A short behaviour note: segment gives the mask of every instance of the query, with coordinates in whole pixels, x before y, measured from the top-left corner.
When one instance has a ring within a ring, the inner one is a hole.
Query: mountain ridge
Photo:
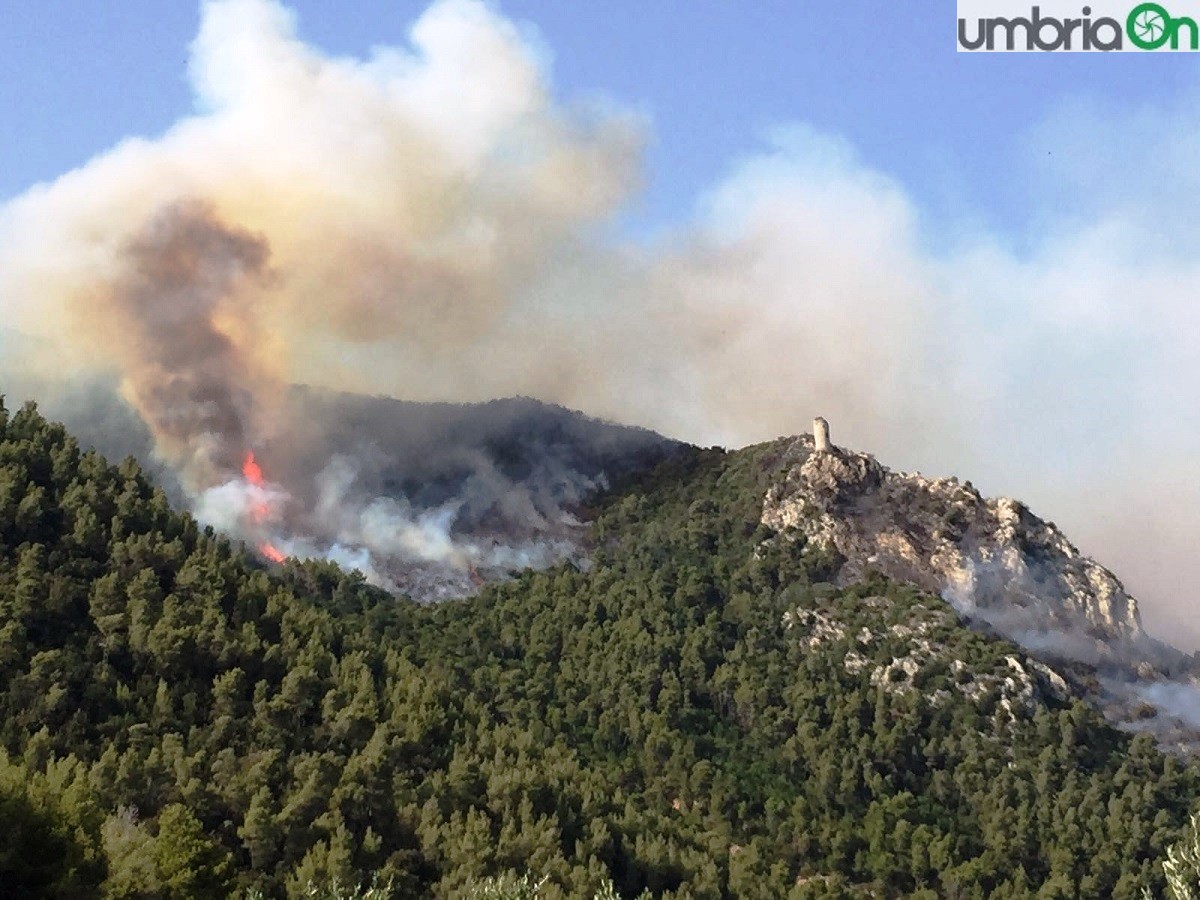
[[[546,875],[545,900],[587,899],[609,881],[620,896],[702,900],[965,896],[1031,900],[1034,896],[1139,898],[1143,886],[1162,888],[1161,860],[1200,793],[1200,770],[1159,752],[1151,736],[1119,733],[1012,642],[968,628],[942,597],[876,574],[840,587],[830,554],[762,524],[763,496],[786,471],[776,445],[734,450],[684,448],[651,470],[632,473],[591,501],[592,564],[521,572],[461,600],[424,606],[386,593],[324,560],[274,564],[173,508],[132,459],[113,467],[27,406],[9,416],[0,402],[0,833],[21,835],[30,852],[0,857],[1,882],[31,896],[309,897],[332,884],[379,883],[401,898],[469,898],[480,877],[531,870]]]
[[[764,496],[761,521],[786,541],[800,539],[836,559],[836,582],[847,586],[877,573],[943,596],[968,624],[1006,636],[1051,666],[1060,668],[1115,724],[1154,731],[1165,744],[1189,755],[1200,750],[1200,690],[1194,658],[1145,632],[1137,603],[1115,574],[1077,549],[1057,526],[1038,517],[1023,502],[1010,498],[986,498],[968,482],[891,470],[870,454],[836,446],[819,447],[813,435],[803,434],[775,442],[775,475]],[[1070,674],[1076,663],[1086,666],[1083,676]]]
[[[764,500],[763,523],[781,530],[796,528],[823,548],[837,551],[846,558],[845,578],[854,578],[871,568],[947,596],[958,606],[986,612],[1005,605],[1032,610],[1050,625],[1081,628],[1107,641],[1135,641],[1145,636],[1137,603],[1113,573],[1079,551],[1056,526],[1037,517],[1023,502],[1007,497],[989,499],[958,477],[938,478],[891,470],[871,455],[837,447],[816,452],[809,434],[792,439],[783,454],[786,479],[772,486]]]

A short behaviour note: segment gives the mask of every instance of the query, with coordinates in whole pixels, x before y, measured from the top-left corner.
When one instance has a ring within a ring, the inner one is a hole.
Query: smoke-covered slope
[[[524,568],[541,569],[565,560],[583,561],[587,533],[578,515],[587,499],[622,475],[651,467],[682,446],[647,430],[620,426],[524,397],[473,404],[419,403],[293,388],[285,400],[282,418],[289,423],[286,432],[264,445],[259,459],[283,495],[274,505],[278,516],[271,539],[288,555],[325,557],[362,570],[377,584],[424,601],[465,596],[483,584]]]
[[[156,459],[151,431],[113,386],[92,381],[51,391],[49,385],[35,385],[49,395],[48,411],[64,420],[85,446],[94,446],[112,459],[130,455],[144,461],[174,500],[224,532],[288,556],[323,558],[363,571],[374,584],[425,601],[470,595],[484,582],[507,577],[513,570],[584,559],[586,534],[578,515],[587,498],[623,475],[651,467],[684,446],[650,431],[602,421],[562,407],[522,397],[473,404],[412,402],[293,386],[278,398],[272,437],[253,449],[263,483],[257,486],[238,474],[202,492],[190,493],[176,477],[175,470]]]
[[[286,433],[264,445],[262,455],[274,476],[286,484],[299,483],[336,457],[354,462],[362,492],[375,496],[403,496],[419,507],[435,507],[482,488],[484,497],[466,497],[470,521],[485,523],[498,498],[485,482],[497,480],[508,488],[520,486],[535,507],[541,500],[574,498],[607,479],[658,463],[678,444],[647,430],[617,425],[563,407],[526,398],[499,399],[484,403],[421,403],[297,387],[288,392],[282,417],[290,423]]]

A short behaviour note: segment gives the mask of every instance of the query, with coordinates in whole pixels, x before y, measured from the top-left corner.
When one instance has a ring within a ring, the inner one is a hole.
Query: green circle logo
[[[1138,5],[1129,13],[1126,23],[1126,30],[1131,41],[1138,47],[1145,50],[1153,50],[1162,47],[1170,37],[1171,29],[1171,16],[1163,6],[1154,2],[1146,2]]]

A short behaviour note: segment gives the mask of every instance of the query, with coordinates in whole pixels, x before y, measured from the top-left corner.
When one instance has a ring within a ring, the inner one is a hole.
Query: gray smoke
[[[119,275],[86,297],[77,312],[81,319],[80,328],[96,336],[120,367],[122,392],[152,432],[156,454],[176,469],[190,489],[204,488],[239,470],[243,454],[260,438],[257,408],[268,386],[252,355],[239,345],[234,325],[241,317],[240,305],[248,302],[244,288],[264,276],[268,253],[264,240],[220,223],[211,207],[199,202],[181,202],[164,207],[122,248]]]
[[[1200,684],[1195,681],[1161,681],[1139,686],[1139,692],[1146,701],[1161,710],[1166,714],[1176,718],[1191,728],[1200,731]]]
[[[660,461],[678,446],[648,431],[613,425],[526,398],[475,404],[423,404],[297,388],[281,392],[275,413],[286,429],[264,442],[257,458],[264,472],[263,485],[253,484],[237,470],[202,490],[189,492],[170,480],[170,466],[152,469],[176,499],[191,506],[199,519],[255,546],[268,543],[287,556],[327,559],[362,572],[376,585],[427,601],[471,594],[482,581],[503,578],[516,569],[547,567],[567,559],[585,567],[588,539],[578,513],[609,480]],[[113,384],[81,383],[70,387],[26,384],[48,415],[64,420],[85,445],[95,446],[111,458],[129,455],[153,462],[154,436]]]
[[[151,427],[161,455],[193,493],[235,479],[238,454],[302,427],[271,394],[287,382],[422,400],[479,401],[498,396],[534,396],[699,443],[742,444],[802,430],[817,410],[830,417],[845,445],[867,448],[903,468],[968,473],[992,493],[1020,496],[1054,515],[1085,548],[1122,574],[1159,628],[1193,620],[1199,525],[1186,485],[1200,442],[1192,385],[1200,381],[1195,229],[1182,227],[1194,181],[1186,164],[1200,146],[1190,107],[1160,127],[1140,127],[1137,155],[1126,160],[1109,140],[1072,145],[1094,129],[1065,128],[1052,159],[1089,161],[1085,171],[1045,172],[1035,187],[1066,185],[1070,192],[1053,198],[1020,248],[972,223],[935,222],[901,183],[860,159],[846,142],[802,126],[778,130],[698,202],[696,212],[660,239],[633,244],[616,227],[642,181],[640,152],[650,123],[617,103],[558,101],[545,60],[521,28],[477,0],[437,0],[414,22],[407,41],[360,59],[333,58],[299,40],[293,15],[275,0],[205,1],[188,68],[198,110],[153,139],[132,139],[0,206],[0,319],[40,348],[20,365],[25,374],[116,377]],[[130,297],[124,309],[172,327],[176,293],[197,330],[197,343],[144,349],[104,330],[113,322],[132,335],[141,326],[95,312],[96,298]],[[263,448],[268,478],[309,499],[328,456],[295,479]],[[175,264],[151,265],[163,291],[140,270],[145,254],[172,253],[184,237],[199,242]],[[1170,524],[1175,541],[1122,524],[1147,517]],[[1126,177],[1148,158],[1158,192]],[[210,368],[193,349],[202,345],[226,363]],[[373,467],[360,465],[355,490],[371,482]]]

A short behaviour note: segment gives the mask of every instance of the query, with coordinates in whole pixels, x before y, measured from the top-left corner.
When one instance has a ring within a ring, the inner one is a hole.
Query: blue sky
[[[221,0],[205,6],[129,0],[112,4],[9,3],[0,27],[0,365],[6,330],[41,347],[17,365],[119,374],[136,405],[137,379],[175,373],[132,320],[116,300],[143,275],[131,250],[177,213],[180,199],[203,200],[219,227],[262,237],[270,247],[272,278],[217,297],[198,320],[234,345],[233,371],[416,399],[474,400],[523,393],[701,442],[739,444],[801,430],[818,411],[834,423],[834,437],[896,465],[971,478],[988,492],[1018,495],[1061,524],[1200,645],[1200,629],[1179,585],[1200,583],[1200,486],[1193,474],[1200,447],[1200,262],[1199,54],[956,54],[954,10],[947,4],[701,0],[509,0],[486,9],[468,1],[294,0],[299,42],[277,0]],[[195,82],[208,107],[196,110],[188,49],[204,22]],[[269,421],[265,398],[244,423],[247,433]],[[601,112],[579,128],[578,103],[599,100]],[[405,51],[359,65],[379,45]],[[424,29],[416,57],[407,43],[415,21]]]
[[[653,127],[644,193],[627,214],[637,226],[653,229],[686,215],[698,194],[716,184],[736,159],[759,150],[762,133],[782,123],[803,122],[848,138],[869,165],[895,176],[919,199],[928,214],[983,222],[1021,241],[1038,200],[1029,172],[1056,147],[1037,128],[1064,109],[1099,108],[1109,120],[1147,108],[1170,107],[1193,96],[1200,57],[1192,55],[1011,54],[967,55],[953,52],[954,13],[942,4],[757,2],[657,0],[586,2],[511,0],[497,5],[508,17],[533,26],[552,61],[553,86],[564,98],[603,94],[649,115]],[[110,4],[8,3],[0,30],[0,197],[9,197],[86,161],[130,134],[155,136],[192,108],[186,76],[187,48],[198,27],[199,7],[185,2],[124,1]],[[301,37],[332,54],[362,56],[374,45],[404,43],[408,27],[426,5],[412,0],[345,0],[336,4],[296,0]],[[1096,141],[1124,139],[1096,122]]]

